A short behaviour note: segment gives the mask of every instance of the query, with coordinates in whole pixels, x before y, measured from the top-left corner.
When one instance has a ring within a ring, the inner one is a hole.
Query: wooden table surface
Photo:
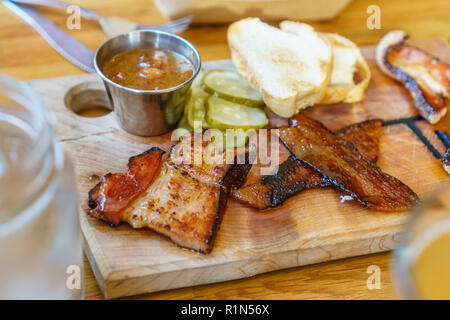
[[[268,273],[248,279],[181,289],[132,297],[139,299],[393,299],[397,297],[393,286],[390,272],[391,254],[383,253]],[[354,0],[335,20],[312,24],[320,31],[340,33],[360,45],[375,44],[388,30],[404,29],[415,39],[442,38],[448,42],[450,38],[450,0],[400,0],[394,1]],[[25,80],[82,74],[81,70],[71,64],[54,51],[37,33],[4,7],[0,5],[0,72]],[[156,24],[166,21],[150,0],[71,0],[71,2],[98,10],[101,14],[121,16],[145,24]],[[211,25],[209,26],[193,26],[181,35],[197,46],[203,61],[231,58],[226,42],[227,25]],[[106,38],[96,23],[83,20],[79,30],[67,31],[94,51]],[[103,299],[88,262],[85,260],[86,299]],[[367,6],[377,4],[381,9],[381,30],[370,30],[366,28]],[[367,268],[373,264],[381,269],[381,288],[372,290],[367,289],[366,282],[368,277]],[[40,10],[60,26],[64,27],[68,14],[60,11]]]

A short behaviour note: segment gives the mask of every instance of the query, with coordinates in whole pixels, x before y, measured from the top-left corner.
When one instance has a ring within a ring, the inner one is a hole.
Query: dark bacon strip
[[[450,148],[448,148],[446,152],[443,156],[442,158],[443,166],[445,171],[450,174]]]
[[[113,225],[120,224],[120,213],[135,199],[150,186],[158,174],[162,164],[162,156],[165,151],[155,147],[139,155],[130,158],[128,164],[128,171],[126,174],[120,173],[108,174],[103,177],[102,181],[89,191],[88,205],[92,209],[88,211],[91,216],[105,221]]]
[[[433,74],[433,70],[437,71],[447,66],[435,58],[414,47],[403,44],[398,44],[389,49],[385,59],[386,66],[395,76],[397,80],[401,81],[410,92],[416,107],[421,115],[426,119],[432,123],[436,123],[445,115],[447,110],[445,96],[433,91],[430,87],[424,80],[412,75],[414,73],[427,72],[419,69],[426,66],[430,73]],[[410,63],[409,67],[404,65]],[[443,71],[441,75],[446,75]],[[416,72],[412,71],[416,68]],[[418,64],[423,62],[423,65]]]
[[[379,167],[359,153],[356,147],[335,135],[319,122],[301,114],[294,117],[290,127],[284,127],[279,129],[281,141],[298,160],[318,172],[332,184],[359,202],[364,206],[372,210],[388,212],[406,211],[419,202],[418,196],[407,186],[397,179],[381,171]]]
[[[313,170],[302,164],[292,155],[280,165],[276,174],[262,177],[260,182],[244,186],[238,189],[234,188],[232,191],[233,198],[252,207],[260,210],[281,205],[285,200],[302,191],[309,188],[329,186],[329,183]]]
[[[234,188],[232,191],[233,198],[252,207],[260,210],[281,205],[285,200],[298,193],[306,189],[318,187],[328,187],[332,185],[317,172],[301,163],[293,156],[291,156],[279,166],[278,170],[275,174],[262,177],[261,181],[238,188]],[[371,161],[376,162],[378,157],[379,141],[381,133],[382,119],[373,119],[345,127],[335,132],[337,136],[351,143],[358,148],[359,152]]]
[[[336,136],[354,145],[362,155],[372,162],[376,163],[378,159],[379,143],[380,142],[381,130],[383,124],[383,120],[379,119],[372,119],[347,126],[335,132]]]
[[[420,49],[405,43],[406,35],[399,31],[395,31],[386,35],[380,42],[377,49],[377,56],[377,61],[381,69],[390,76],[403,83],[409,91],[420,114],[431,123],[435,123],[445,116],[450,95],[450,67],[428,53]]]

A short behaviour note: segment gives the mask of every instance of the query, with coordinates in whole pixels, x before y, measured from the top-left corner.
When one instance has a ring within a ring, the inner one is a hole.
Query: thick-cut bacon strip
[[[157,148],[130,159],[128,174],[110,174],[89,193],[90,215],[114,225],[125,221],[134,228],[148,228],[169,238],[179,246],[205,253],[210,253],[225,207],[230,188],[241,186],[251,166],[247,150],[243,149],[228,153],[215,152],[214,145],[204,134],[194,134],[182,136],[181,142],[172,146],[167,159],[161,165],[163,152]]]
[[[372,119],[347,126],[335,132],[336,136],[354,145],[362,155],[372,162],[377,163],[378,157],[379,145],[383,120],[379,119]]]
[[[135,199],[150,186],[160,171],[164,151],[155,147],[139,155],[130,158],[128,164],[128,171],[126,174],[120,173],[108,174],[103,177],[102,181],[93,188],[89,193],[89,198],[88,203],[91,210],[87,211],[90,215],[105,221],[113,225],[120,224],[120,213]]]
[[[419,202],[418,196],[407,186],[397,179],[381,171],[379,167],[359,153],[353,145],[340,138],[327,129],[323,124],[304,115],[300,114],[293,118],[290,127],[284,127],[279,129],[281,141],[298,160],[317,171],[332,184],[371,210],[390,212],[403,211],[407,210]]]
[[[450,148],[448,148],[446,152],[443,156],[442,160],[444,169],[446,172],[450,174]]]
[[[381,70],[391,77],[403,83],[410,92],[414,101],[414,103],[420,114],[431,123],[435,123],[445,116],[450,95],[450,67],[428,53],[416,47],[409,45],[404,42],[407,36],[403,31],[392,31],[383,37],[377,47],[377,62]]]
[[[293,155],[280,165],[276,174],[262,177],[261,181],[238,188],[234,188],[232,191],[233,198],[252,207],[260,210],[281,205],[286,199],[308,188],[323,187],[330,185],[326,179],[312,169],[302,164]]]
[[[322,175],[311,168],[301,163],[293,156],[291,156],[279,166],[278,170],[275,174],[262,177],[259,182],[247,185],[238,189],[234,188],[232,191],[233,198],[252,207],[260,210],[281,205],[288,198],[308,188],[333,186]],[[373,119],[345,127],[335,132],[337,136],[351,143],[358,148],[359,152],[371,161],[376,162],[378,157],[379,141],[381,133],[382,119]]]

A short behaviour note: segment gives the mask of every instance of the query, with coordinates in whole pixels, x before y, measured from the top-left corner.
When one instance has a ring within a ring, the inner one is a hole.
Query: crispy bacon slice
[[[353,124],[345,127],[339,130],[334,132],[336,136],[354,145],[362,155],[372,162],[376,163],[378,159],[379,144],[381,135],[381,129],[383,124],[383,120],[379,119],[372,119],[369,120]]]
[[[238,188],[233,188],[232,193],[232,197],[240,202],[257,209],[261,210],[281,205],[288,198],[308,188],[323,187],[330,185],[326,179],[312,169],[302,164],[293,155],[280,165],[276,174],[262,177],[261,181]]]
[[[155,170],[155,176],[150,176],[147,171],[155,167],[154,163],[141,155],[132,158],[128,175],[118,174],[106,176],[105,181],[92,189],[89,195],[90,202],[94,208],[88,214],[113,224],[124,222],[129,224],[134,228],[148,228],[168,237],[179,246],[205,253],[212,251],[213,243],[226,203],[230,188],[241,185],[251,167],[246,150],[242,150],[231,153],[213,153],[213,144],[204,139],[199,143],[195,143],[195,134],[183,137],[180,142],[172,147],[167,160]],[[142,179],[149,178],[145,185],[136,191],[136,186],[142,186]],[[243,162],[236,161],[238,156],[243,156]],[[101,211],[102,200],[106,204]],[[110,191],[104,197],[104,190]],[[109,211],[105,212],[105,206]]]
[[[202,144],[197,144],[188,136],[184,136],[180,142],[172,147],[168,159],[164,162],[163,167],[159,175],[145,193],[137,199],[121,213],[121,221],[127,222],[134,228],[149,228],[168,237],[179,246],[205,253],[211,252],[221,218],[226,206],[227,197],[231,186],[239,186],[245,178],[251,166],[248,162],[240,163],[231,160],[227,157],[236,157],[236,154],[218,154],[214,156],[207,151],[212,144],[203,139]],[[196,161],[196,154],[201,156]]]
[[[149,150],[139,155],[130,158],[128,164],[128,170],[126,174],[120,173],[108,174],[103,177],[102,181],[93,188],[89,193],[88,205],[92,209],[87,212],[92,216],[101,219],[113,225],[120,224],[120,213],[135,199],[150,186],[158,174],[162,164],[162,156],[165,152],[155,146]]]
[[[359,153],[356,147],[329,131],[323,124],[304,115],[300,114],[291,119],[291,127],[284,127],[279,129],[281,141],[298,160],[318,172],[332,184],[359,202],[364,206],[372,210],[388,212],[406,211],[419,202],[418,196],[407,186],[397,179],[381,171],[379,167]]]
[[[291,156],[279,166],[278,170],[275,174],[262,177],[259,182],[247,185],[240,188],[234,188],[232,191],[233,198],[252,207],[260,210],[281,205],[286,199],[308,188],[333,186],[322,175],[314,170],[298,161],[294,156]],[[381,133],[382,119],[374,119],[347,126],[335,132],[337,136],[353,144],[359,151],[362,154],[372,162],[376,162],[378,157],[379,141]]]
[[[450,67],[428,53],[420,49],[405,43],[407,36],[403,31],[392,31],[383,37],[380,41],[377,47],[377,62],[381,70],[391,77],[403,83],[410,92],[416,107],[421,115],[431,123],[436,123],[446,114],[450,96]]]
[[[450,174],[450,148],[448,148],[446,152],[443,156],[442,158],[443,166],[445,171]]]

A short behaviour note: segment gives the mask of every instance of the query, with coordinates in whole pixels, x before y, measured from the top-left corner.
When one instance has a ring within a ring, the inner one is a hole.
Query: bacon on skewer
[[[413,99],[415,105],[421,115],[431,123],[435,123],[445,116],[450,97],[450,67],[428,53],[420,49],[404,43],[408,36],[402,31],[398,30],[386,34],[380,41],[376,50],[376,54],[377,64],[383,72],[392,78],[403,83],[410,93]]]
[[[450,174],[450,148],[448,148],[446,152],[443,156],[442,158],[443,166],[445,171]]]

